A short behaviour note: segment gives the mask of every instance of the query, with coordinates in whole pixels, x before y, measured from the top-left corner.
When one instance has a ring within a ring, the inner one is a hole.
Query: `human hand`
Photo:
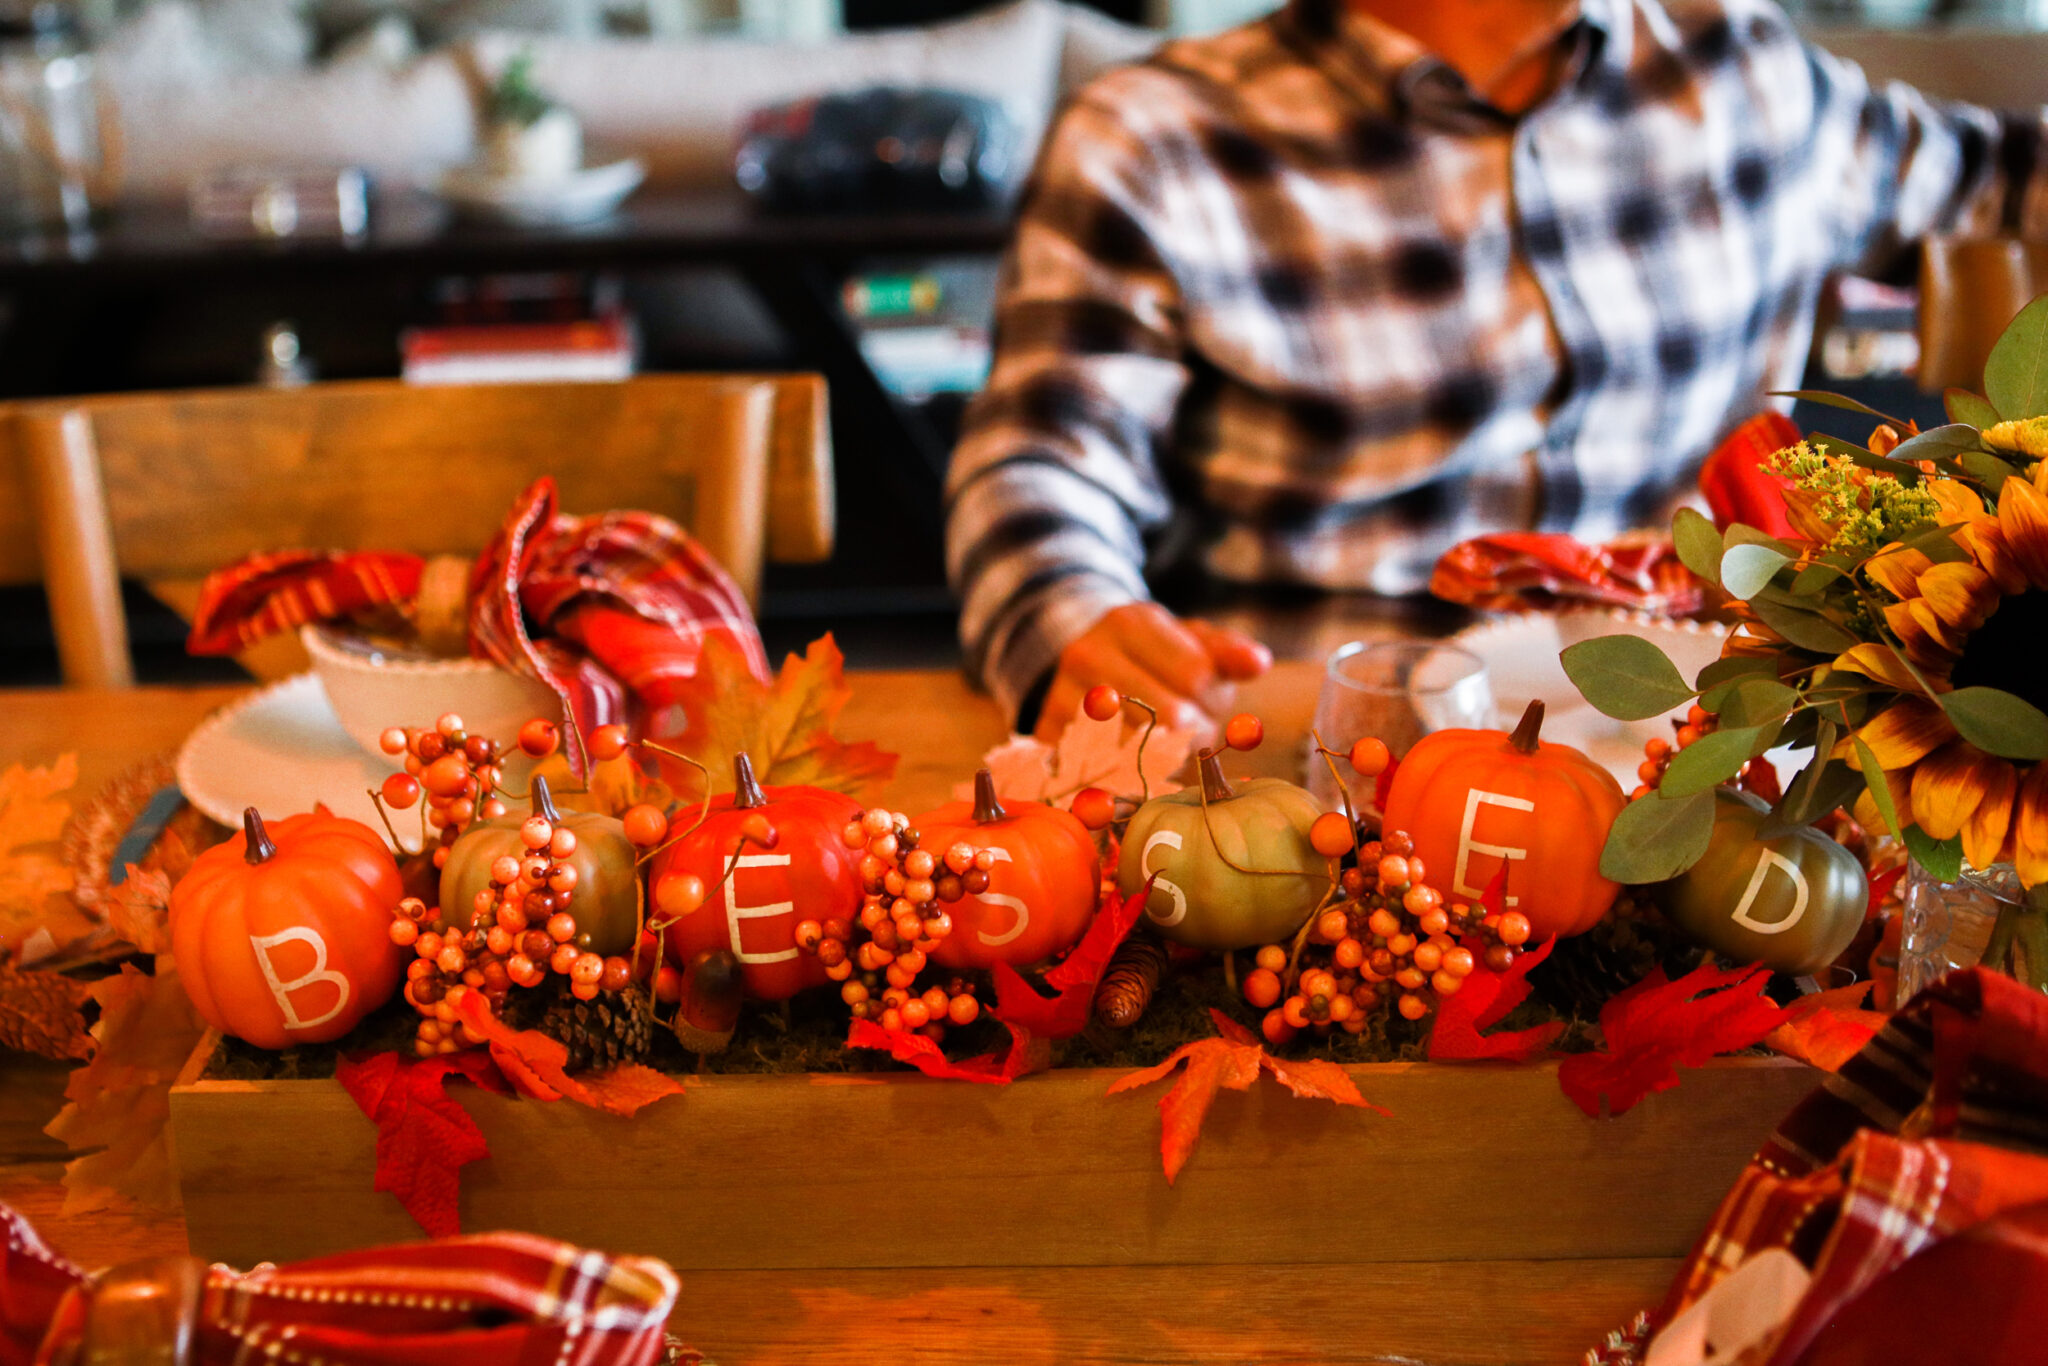
[[[1157,603],[1143,602],[1117,607],[1065,647],[1042,705],[1035,730],[1036,738],[1053,743],[1078,712],[1087,688],[1104,683],[1153,705],[1163,723],[1181,729],[1220,719],[1232,709],[1236,683],[1261,676],[1272,664],[1271,650],[1239,632],[1196,619],[1180,619]]]

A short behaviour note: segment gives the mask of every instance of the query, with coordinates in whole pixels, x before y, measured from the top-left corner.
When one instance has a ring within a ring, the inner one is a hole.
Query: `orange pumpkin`
[[[1397,769],[1384,811],[1384,828],[1407,831],[1425,865],[1427,881],[1450,899],[1476,902],[1505,861],[1507,905],[1530,919],[1533,940],[1575,935],[1592,928],[1612,906],[1620,887],[1598,873],[1600,855],[1612,822],[1627,802],[1620,786],[1604,768],[1573,747],[1539,740],[1545,704],[1532,701],[1514,732],[1451,729],[1430,734],[1417,743]]]
[[[244,833],[200,854],[174,890],[169,905],[169,931],[181,981],[201,1017],[221,1031],[268,1049],[335,1040],[390,997],[402,978],[407,953],[389,938],[393,909],[404,894],[399,869],[381,838],[365,824],[324,814],[296,815],[266,827],[254,807],[245,811]]]
[[[860,813],[859,803],[842,794],[810,786],[761,788],[745,753],[735,756],[735,792],[714,799],[704,823],[655,856],[649,867],[650,898],[659,916],[664,882],[687,875],[698,876],[705,888],[718,887],[697,909],[674,920],[664,931],[666,962],[681,967],[707,951],[726,950],[737,956],[749,997],[780,1001],[829,980],[820,957],[796,949],[794,931],[800,921],[854,916],[861,902],[860,851],[847,849],[840,834]],[[777,834],[773,849],[748,847],[722,888],[718,885],[739,846],[742,824],[754,813],[764,814]]]
[[[948,907],[955,929],[930,952],[934,962],[955,969],[982,969],[999,961],[1015,965],[1035,963],[1073,945],[1086,930],[1099,901],[1100,865],[1094,838],[1072,813],[1038,802],[1019,802],[1006,810],[995,791],[991,773],[977,772],[975,801],[949,803],[912,820],[922,847],[940,855],[956,841],[991,850],[997,862],[989,871],[989,888],[978,895],[967,895]]]

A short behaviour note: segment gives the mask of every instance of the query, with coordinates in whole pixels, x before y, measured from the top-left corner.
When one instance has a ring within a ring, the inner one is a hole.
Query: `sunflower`
[[[2004,482],[1992,507],[1975,489],[1954,479],[1928,478],[1920,486],[1939,507],[1936,525],[1951,527],[1962,558],[1939,561],[1894,541],[1863,563],[1863,575],[1892,600],[1881,609],[1884,640],[1859,644],[1837,656],[1835,667],[1864,675],[1898,694],[1856,732],[1878,760],[1900,822],[1914,824],[1936,841],[1960,836],[1965,857],[1978,869],[2011,861],[2026,887],[2048,882],[2048,763],[2020,764],[1985,752],[1963,739],[1935,698],[1957,688],[1987,686],[2002,689],[2048,711],[2048,671],[2039,664],[2048,634],[2048,461]],[[1883,828],[1876,801],[1868,792],[1858,800],[1855,815],[1868,825]],[[1853,742],[1845,740],[1836,755],[1855,763]]]

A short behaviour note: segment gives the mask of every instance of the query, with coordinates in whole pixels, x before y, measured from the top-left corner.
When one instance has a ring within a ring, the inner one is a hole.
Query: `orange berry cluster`
[[[404,771],[387,776],[379,791],[385,806],[406,811],[425,798],[424,822],[438,834],[440,845],[433,858],[437,867],[446,862],[445,850],[473,820],[503,816],[507,809],[499,794],[503,777],[500,744],[489,737],[469,734],[460,715],[448,712],[431,727],[389,727],[380,734],[380,748],[391,757],[403,756]],[[545,726],[550,737],[548,751],[554,747],[552,723],[531,721],[521,732],[522,743],[533,726]]]
[[[987,890],[994,854],[961,841],[940,852],[919,848],[919,836],[905,815],[874,808],[846,823],[840,835],[847,848],[862,851],[859,868],[864,894],[856,917],[801,921],[794,929],[794,942],[801,951],[818,957],[856,1018],[873,1020],[885,1027],[914,1030],[941,1041],[947,1025],[970,1025],[982,1012],[971,982],[957,975],[919,989],[918,979],[927,969],[930,950],[954,931],[946,905]]]
[[[1532,931],[1527,917],[1513,910],[1497,916],[1476,905],[1446,904],[1441,894],[1424,881],[1427,871],[1407,833],[1396,831],[1358,847],[1358,864],[1342,871],[1339,886],[1345,900],[1320,912],[1308,930],[1291,989],[1286,977],[1290,955],[1286,945],[1264,945],[1241,988],[1247,1003],[1266,1012],[1261,1028],[1269,1043],[1283,1046],[1307,1028],[1363,1033],[1372,1012],[1391,1002],[1405,1019],[1420,1020],[1443,998],[1456,993],[1482,960],[1491,971],[1505,971]]]
[[[503,1007],[512,987],[535,988],[552,972],[568,977],[573,996],[588,1001],[603,991],[622,991],[632,980],[632,964],[622,956],[606,957],[576,946],[579,926],[570,909],[580,874],[568,861],[579,843],[574,832],[537,813],[524,821],[519,832],[525,855],[502,854],[490,867],[491,886],[477,892],[473,906],[440,908],[437,930],[427,926],[434,913],[416,896],[401,900],[389,931],[394,942],[414,948],[416,960],[408,966],[407,1000],[426,1017],[419,1026],[416,1050],[423,1055],[450,1051],[478,1041],[456,1018],[454,1008],[463,990],[481,990],[494,1013]]]
[[[1645,758],[1638,770],[1640,785],[1631,792],[1631,800],[1638,800],[1653,794],[1657,789],[1674,754],[1718,729],[1719,718],[1695,702],[1690,708],[1684,721],[1672,721],[1675,733],[1673,742],[1654,736],[1645,743]]]

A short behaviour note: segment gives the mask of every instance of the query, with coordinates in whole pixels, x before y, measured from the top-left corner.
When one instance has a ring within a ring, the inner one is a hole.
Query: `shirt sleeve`
[[[1024,200],[998,300],[994,356],[989,382],[967,414],[946,482],[948,577],[961,602],[960,633],[968,666],[1013,718],[1068,643],[1117,606],[1146,598],[1143,534],[1165,523],[1172,508],[1156,462],[1186,383],[1179,293],[1161,247],[1157,161],[1107,100],[1086,96],[1067,110],[1048,140]]]
[[[1821,139],[1844,149],[1838,209],[1841,238],[1837,264],[1846,269],[1879,276],[1897,263],[1906,250],[1929,235],[1991,236],[2001,234],[2037,236],[2048,230],[2048,183],[2043,177],[2044,110],[2004,113],[1967,104],[1938,100],[1898,81],[1875,86],[1857,64],[1809,46]]]

